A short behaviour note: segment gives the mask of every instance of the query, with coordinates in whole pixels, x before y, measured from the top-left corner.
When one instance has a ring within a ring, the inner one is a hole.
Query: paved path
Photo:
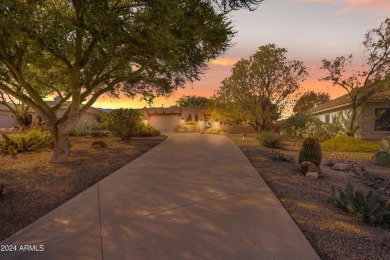
[[[16,245],[20,251],[20,245],[34,245],[37,251],[42,244],[44,251],[39,252],[28,252],[0,253],[0,259],[301,259],[320,259],[288,214],[266,184],[240,150],[227,138],[223,136],[192,134],[170,134],[168,139],[143,155],[5,241],[1,244]]]

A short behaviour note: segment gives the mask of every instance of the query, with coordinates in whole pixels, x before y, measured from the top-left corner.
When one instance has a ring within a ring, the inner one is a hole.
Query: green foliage
[[[182,107],[204,107],[207,105],[208,99],[208,98],[200,96],[183,96],[176,101],[176,105]]]
[[[376,163],[377,164],[381,166],[384,166],[390,164],[390,154],[386,152],[382,151],[378,151],[375,155],[375,159]]]
[[[179,124],[180,125],[175,126],[173,130],[175,131],[173,132],[182,133],[189,133],[190,131],[188,128],[183,125]]]
[[[374,153],[378,150],[378,146],[375,142],[371,142],[365,141],[361,139],[348,136],[337,136],[325,141],[321,143],[321,147],[324,151],[328,151],[330,152],[334,151],[347,152],[363,152]]]
[[[341,129],[338,125],[334,124],[325,124],[323,123],[319,120],[313,120],[315,121],[309,122],[306,124],[305,128],[301,129],[297,129],[296,132],[297,136],[301,136],[305,138],[312,138],[317,139],[322,142],[323,141],[327,140],[340,134],[340,129]]]
[[[306,126],[312,124],[320,124],[319,122],[320,120],[316,118],[309,115],[301,114],[295,114],[284,120],[281,120],[278,125],[280,129],[279,130],[284,133],[296,137],[301,137],[303,136],[301,135],[305,133]]]
[[[205,134],[213,134],[218,135],[226,133],[222,130],[218,128],[214,127],[211,127],[205,130]]]
[[[321,93],[316,93],[313,91],[308,91],[303,94],[296,102],[293,108],[293,112],[296,113],[301,113],[308,110],[313,108],[330,100],[330,96],[328,93],[324,93],[320,92]]]
[[[190,122],[193,121],[192,116],[190,113],[186,120],[186,122]]]
[[[145,125],[143,123],[135,134],[135,137],[145,137],[160,136],[161,134],[161,132],[150,125]]]
[[[25,152],[35,150],[41,147],[45,142],[45,141],[50,134],[48,132],[42,131],[39,129],[32,129],[21,133],[8,136],[2,133],[2,137],[3,141],[0,144],[0,152],[7,154],[15,155],[19,152]]]
[[[85,136],[90,134],[92,130],[93,131],[100,131],[104,129],[104,125],[100,123],[93,121],[91,122],[79,122],[75,127],[73,131],[75,137],[76,136]]]
[[[348,182],[344,191],[338,186],[336,195],[336,190],[332,185],[332,192],[334,201],[337,206],[350,212],[358,214],[364,220],[371,223],[377,223],[386,225],[390,225],[390,208],[387,204],[386,200],[381,199],[381,194],[383,191],[383,189],[374,190],[370,190],[366,195],[360,190],[354,192],[352,184]]]
[[[143,120],[143,116],[141,112],[137,110],[129,109],[124,109],[119,109],[113,110],[107,114],[104,120],[104,124],[106,127],[106,129],[112,132],[113,136],[119,137],[123,140],[127,140],[135,136],[140,132],[144,125],[142,121]]]
[[[390,136],[389,136],[382,138],[379,144],[379,150],[382,151],[386,152],[390,154]]]
[[[318,140],[313,138],[305,138],[299,153],[299,163],[301,163],[304,161],[312,162],[314,164],[319,167],[321,163],[322,158],[322,154],[321,147]]]
[[[272,132],[262,132],[258,134],[254,137],[261,143],[262,146],[270,148],[281,148],[284,146],[283,143],[283,136],[278,133]]]
[[[184,122],[184,125],[197,125],[197,122],[195,121],[188,121]]]
[[[291,100],[292,94],[300,88],[301,82],[305,79],[308,74],[305,67],[301,61],[291,60],[286,59],[287,50],[283,48],[279,48],[274,44],[267,44],[259,47],[258,51],[247,59],[242,59],[235,64],[232,70],[232,75],[222,81],[222,85],[215,95],[220,103],[226,106],[220,106],[226,114],[233,113],[237,114],[237,120],[242,121],[248,121],[257,131],[269,129],[271,124],[280,117],[282,111]]]

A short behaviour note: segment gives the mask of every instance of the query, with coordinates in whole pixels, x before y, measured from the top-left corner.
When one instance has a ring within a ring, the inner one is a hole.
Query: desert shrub
[[[2,136],[2,140],[0,143],[0,152],[13,155],[19,152],[33,151],[45,145],[46,143],[45,141],[49,138],[50,134],[49,132],[38,129],[33,128],[24,132],[16,134],[10,135],[9,136],[4,134]]]
[[[189,133],[190,131],[188,128],[180,124],[176,126],[175,126],[173,130],[175,131],[173,132],[180,133]]]
[[[141,112],[137,110],[129,109],[116,109],[107,114],[104,119],[104,124],[107,130],[111,131],[113,135],[119,137],[123,140],[127,140],[137,135],[141,130],[144,125],[142,121],[143,120],[143,116]]]
[[[284,139],[282,135],[278,133],[274,132],[262,132],[258,134],[254,137],[258,140],[262,146],[270,148],[282,148],[283,146],[283,139]]]
[[[93,130],[91,131],[90,132],[90,136],[95,137],[108,137],[110,136],[110,132],[109,131],[99,130]]]
[[[348,136],[337,136],[325,141],[321,143],[321,146],[322,150],[326,151],[330,151],[353,152],[366,152],[373,153],[377,151],[378,149],[378,144],[374,142],[370,142],[360,139]]]
[[[314,124],[319,125],[321,124],[320,120],[314,117],[308,115],[302,114],[295,114],[284,120],[281,120],[278,124],[281,132],[296,137],[302,137],[304,130],[308,124]]]
[[[360,189],[354,192],[352,184],[348,182],[344,191],[338,186],[336,194],[336,189],[332,186],[333,199],[336,205],[341,208],[347,211],[358,214],[363,220],[368,222],[375,223],[383,224],[389,226],[390,224],[390,208],[386,200],[382,199],[381,195],[384,189],[382,188],[375,190],[371,190],[365,195]]]
[[[205,130],[205,134],[213,134],[218,135],[226,133],[222,130],[218,128],[214,127],[211,127]]]
[[[145,137],[160,136],[161,134],[161,132],[150,125],[146,125],[142,123],[141,125],[138,129],[138,132],[133,136],[140,137]]]

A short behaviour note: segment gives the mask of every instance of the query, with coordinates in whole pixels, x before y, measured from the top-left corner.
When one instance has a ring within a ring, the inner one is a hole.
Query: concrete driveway
[[[224,136],[193,134],[169,134],[169,138],[151,150],[40,219],[2,243],[15,252],[0,252],[0,259],[301,259],[320,259],[291,218],[248,160],[234,143]]]

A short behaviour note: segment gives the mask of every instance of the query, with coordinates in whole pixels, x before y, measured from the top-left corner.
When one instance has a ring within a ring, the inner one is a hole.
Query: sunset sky
[[[359,67],[364,59],[364,52],[361,43],[365,34],[370,30],[378,27],[390,14],[390,0],[266,0],[256,11],[252,12],[245,10],[238,11],[231,13],[234,29],[239,32],[233,40],[234,46],[222,56],[209,64],[209,69],[201,76],[201,80],[178,91],[168,98],[156,98],[153,107],[169,106],[174,105],[176,100],[184,95],[211,96],[218,87],[223,79],[230,76],[230,71],[234,63],[242,58],[246,59],[258,50],[258,46],[273,43],[288,50],[287,55],[289,59],[301,60],[310,70],[310,77],[302,85],[303,91],[308,90],[327,92],[334,98],[346,93],[340,89],[332,86],[327,82],[319,82],[319,78],[324,75],[319,69],[322,59],[333,59],[338,56],[343,55],[354,54],[354,67]],[[99,99],[94,106],[105,108],[140,108],[148,105],[137,98],[133,100],[123,97],[119,99],[112,99],[105,97]]]

